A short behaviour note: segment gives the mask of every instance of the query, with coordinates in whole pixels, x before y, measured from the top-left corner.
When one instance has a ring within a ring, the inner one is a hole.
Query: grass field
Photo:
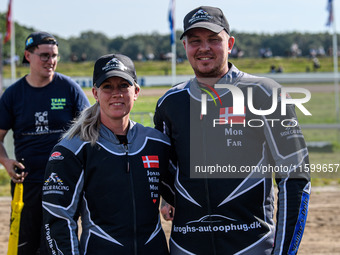
[[[340,131],[334,130],[307,129],[303,131],[306,142],[317,141],[324,141],[330,143],[332,147],[325,149],[321,149],[317,151],[310,150],[310,163],[315,165],[320,164],[340,164]],[[312,114],[312,116],[305,116],[298,109],[297,112],[300,125],[308,124],[327,123],[334,123],[336,118],[334,103],[335,99],[334,92],[325,91],[325,92],[312,93],[312,99],[304,105]],[[152,118],[156,103],[159,97],[158,95],[144,95],[139,97],[135,104],[130,118],[147,126],[153,126]],[[312,174],[313,179],[312,180],[313,185],[319,185],[340,184],[340,169],[338,169],[337,173],[328,174],[328,175],[317,173]],[[9,177],[4,169],[0,169],[0,196],[9,195]],[[92,105],[94,102],[88,87],[86,91],[89,95],[89,99]],[[151,90],[155,88],[141,88],[144,90]],[[292,86],[298,87],[298,85],[289,85]],[[137,114],[139,113],[146,113],[144,114]],[[294,95],[291,96],[295,99]]]
[[[332,124],[336,123],[335,95],[334,91],[322,91],[320,92],[312,92],[311,100],[303,105],[311,112],[312,116],[307,116],[302,113],[299,109],[295,109],[297,114],[300,125],[309,124]],[[304,134],[306,141],[327,141],[333,143],[335,147],[339,146],[340,142],[340,134],[339,130],[332,129],[324,130],[320,130],[308,129],[304,130]],[[322,89],[322,86],[326,86],[330,84],[323,84],[319,85],[313,85],[308,88],[318,87]],[[303,87],[298,84],[291,84],[288,86],[299,87]],[[291,96],[294,98],[298,98],[297,95],[292,94]]]
[[[303,130],[306,142],[319,141],[324,141],[330,143],[332,147],[325,149],[321,149],[316,151],[310,150],[310,160],[311,164],[340,164],[340,132],[336,130],[305,129],[307,130]],[[312,114],[312,116],[305,116],[301,111],[297,110],[298,119],[301,125],[307,124],[330,123],[335,123],[336,117],[334,103],[335,99],[334,92],[330,91],[325,91],[323,92],[312,93],[312,99],[304,105]],[[152,118],[156,103],[160,96],[158,95],[144,95],[139,97],[135,104],[130,118],[147,126],[153,126]],[[317,185],[326,185],[331,183],[340,184],[340,169],[338,169],[338,173],[329,175],[327,176],[323,174],[319,175],[313,174],[313,183]],[[4,169],[0,170],[0,195],[9,194],[9,179]],[[87,88],[86,91],[89,96],[89,99],[92,105],[94,100],[90,93],[90,88]],[[151,90],[155,88],[142,88],[142,90]],[[299,87],[298,83],[290,86]],[[327,84],[318,86],[326,86]],[[295,99],[294,95],[291,96]]]
[[[310,150],[310,160],[311,164],[340,164],[340,130],[333,130],[307,129],[303,131],[306,142],[323,141],[330,143],[330,148],[317,150],[318,151]],[[308,124],[331,123],[335,123],[336,119],[335,104],[335,96],[333,91],[323,91],[321,92],[312,92],[312,97],[310,101],[304,105],[312,114],[312,116],[305,116],[298,109],[297,112],[300,125]],[[269,66],[273,64],[282,66],[285,72],[304,72],[309,65],[310,69],[312,65],[310,60],[306,58],[287,59],[283,58],[273,58],[271,59],[236,59],[231,61],[237,66],[241,66],[244,71],[251,73],[265,73],[269,71]],[[131,115],[131,118],[138,122],[142,122],[147,126],[153,126],[152,117],[156,103],[160,95],[150,95],[146,96],[140,96],[136,102]],[[171,71],[171,62],[136,62],[137,75],[161,75]],[[78,64],[60,62],[57,70],[70,76],[92,76],[92,72],[93,62],[76,63]],[[338,169],[338,173],[329,175],[319,175],[313,174],[313,184],[317,185],[340,184],[340,169]],[[0,169],[0,196],[9,195],[9,179],[5,169]],[[321,69],[318,71],[327,72],[332,72],[332,58],[321,58]],[[192,74],[192,71],[187,61],[182,64],[177,65],[177,74]],[[28,73],[28,67],[17,67],[17,74],[18,77]],[[10,77],[10,66],[4,66],[4,78]],[[94,102],[93,96],[88,96],[92,105]],[[288,86],[300,87],[300,84],[292,84]],[[315,86],[325,86],[330,84],[312,85]],[[141,88],[144,90],[149,90],[154,88]]]

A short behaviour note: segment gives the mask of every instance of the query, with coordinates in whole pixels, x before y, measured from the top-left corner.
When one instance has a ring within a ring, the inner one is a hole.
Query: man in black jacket
[[[172,148],[171,160],[176,174],[175,183],[176,193],[174,218],[170,243],[170,251],[172,255],[197,254],[224,254],[296,254],[301,240],[307,215],[310,190],[310,176],[305,166],[308,162],[308,152],[295,114],[294,105],[281,103],[288,97],[281,86],[272,80],[253,76],[239,70],[227,60],[236,39],[230,35],[229,24],[221,10],[213,7],[201,6],[188,13],[184,19],[184,32],[181,37],[189,61],[195,73],[196,78],[178,85],[171,89],[158,101],[154,119],[156,128],[167,134],[171,138]],[[275,227],[274,220],[274,199],[273,172],[278,186],[278,203]]]

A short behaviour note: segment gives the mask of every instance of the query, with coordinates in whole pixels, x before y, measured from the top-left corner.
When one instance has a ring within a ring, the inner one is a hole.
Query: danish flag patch
[[[226,107],[224,108],[220,108],[220,113],[219,118],[222,120],[226,120],[228,124],[229,123],[238,124],[242,124],[245,120],[245,116],[246,116],[245,112],[245,108],[244,106],[244,110],[242,114],[234,114],[233,111],[233,107]]]
[[[144,164],[144,168],[159,168],[159,160],[158,155],[151,155],[147,156],[142,156],[143,164]]]

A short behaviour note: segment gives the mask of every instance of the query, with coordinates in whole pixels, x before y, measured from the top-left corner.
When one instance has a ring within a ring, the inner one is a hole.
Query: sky
[[[47,32],[67,39],[72,36],[78,36],[83,32],[89,31],[100,32],[111,38],[119,36],[127,37],[138,33],[149,34],[156,32],[160,34],[169,34],[168,14],[169,0],[59,0],[55,1],[43,0],[13,0],[13,17],[16,22],[27,27]],[[175,28],[183,31],[183,19],[186,13],[199,6],[206,5],[218,7],[222,9],[231,27],[231,31],[257,33],[282,33],[295,31],[304,33],[333,32],[331,28],[325,26],[328,16],[326,9],[327,0],[286,0],[282,1],[266,0],[176,0],[175,17]],[[340,0],[334,0],[335,26],[340,30]],[[0,12],[7,12],[9,0],[2,0],[0,6]]]

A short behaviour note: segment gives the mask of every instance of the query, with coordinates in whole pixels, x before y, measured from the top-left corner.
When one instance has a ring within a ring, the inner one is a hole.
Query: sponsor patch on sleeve
[[[62,160],[65,158],[61,155],[63,154],[57,151],[56,151],[52,153],[49,159],[49,161],[54,160]]]

